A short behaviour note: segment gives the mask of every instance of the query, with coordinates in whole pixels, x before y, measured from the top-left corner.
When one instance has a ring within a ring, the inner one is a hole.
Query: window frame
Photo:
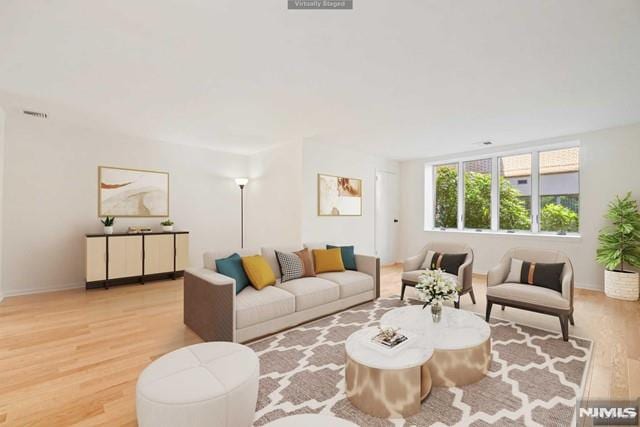
[[[430,181],[431,186],[425,186],[425,190],[430,189],[430,195],[425,194],[425,214],[424,231],[475,233],[556,237],[574,238],[579,236],[583,221],[579,221],[578,231],[561,234],[557,232],[541,231],[540,226],[540,174],[539,161],[541,152],[551,151],[570,148],[581,148],[580,141],[568,141],[560,143],[521,147],[509,150],[496,150],[477,152],[473,155],[449,158],[444,157],[438,160],[425,163],[425,172],[430,169],[430,173],[425,173],[425,181]],[[499,158],[521,154],[531,154],[531,230],[512,230],[500,229],[499,218],[500,213],[499,186]],[[465,228],[464,163],[469,161],[491,159],[491,227],[487,229],[479,229]],[[441,228],[435,226],[436,190],[436,168],[440,166],[448,166],[457,164],[458,177],[457,182],[458,187],[457,228]],[[582,161],[580,161],[578,172],[579,200],[579,217],[583,211],[582,206],[581,187]],[[578,157],[582,159],[582,149]]]

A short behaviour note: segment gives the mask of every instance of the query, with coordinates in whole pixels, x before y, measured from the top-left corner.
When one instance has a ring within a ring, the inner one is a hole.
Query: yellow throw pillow
[[[313,252],[315,268],[316,273],[345,271],[340,248],[334,248],[332,249],[314,249]]]
[[[242,265],[253,287],[260,290],[267,286],[275,284],[276,280],[274,273],[265,259],[259,255],[242,257]]]

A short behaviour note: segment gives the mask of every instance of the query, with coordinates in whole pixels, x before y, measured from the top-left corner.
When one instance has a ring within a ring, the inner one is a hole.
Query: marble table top
[[[368,327],[355,332],[348,337],[345,344],[346,353],[353,360],[358,363],[372,368],[389,370],[413,368],[425,364],[431,357],[433,353],[433,349],[426,338],[422,335],[406,332],[408,340],[397,347],[393,349],[388,349],[371,341],[373,337],[380,333],[378,327]],[[402,329],[398,332],[403,333]]]
[[[380,326],[398,328],[424,336],[435,350],[450,350],[463,349],[477,346],[489,339],[491,334],[489,324],[480,317],[470,312],[444,306],[441,321],[434,325],[429,305],[424,310],[421,305],[414,305],[394,309],[383,315],[380,321]]]

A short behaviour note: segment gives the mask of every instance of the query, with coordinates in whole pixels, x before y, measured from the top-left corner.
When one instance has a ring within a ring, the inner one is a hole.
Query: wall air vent
[[[34,111],[27,110],[23,110],[23,112],[25,115],[29,115],[34,117],[46,119],[48,116],[46,113]]]

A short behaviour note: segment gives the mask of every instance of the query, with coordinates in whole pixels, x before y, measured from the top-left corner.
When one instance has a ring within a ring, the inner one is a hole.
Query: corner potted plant
[[[600,243],[597,252],[597,261],[605,267],[605,294],[610,297],[620,299],[633,301],[638,300],[640,284],[639,273],[626,269],[630,267],[640,267],[640,215],[637,202],[631,197],[631,193],[627,193],[625,197],[621,198],[617,195],[615,200],[610,203],[605,218],[611,221],[611,225],[601,230],[598,238]]]
[[[111,217],[107,216],[105,218],[101,220],[102,225],[103,223],[104,229],[104,234],[108,235],[113,234],[113,226],[115,219],[115,217]]]
[[[441,320],[442,310],[442,303],[446,301],[455,301],[458,297],[459,291],[454,280],[444,275],[441,269],[436,270],[428,270],[419,277],[419,282],[415,287],[418,293],[420,299],[424,302],[423,309],[428,305],[431,305],[431,310],[433,322],[437,323]]]
[[[172,232],[173,230],[173,228],[174,222],[169,219],[166,220],[161,222],[162,227],[164,232]]]

